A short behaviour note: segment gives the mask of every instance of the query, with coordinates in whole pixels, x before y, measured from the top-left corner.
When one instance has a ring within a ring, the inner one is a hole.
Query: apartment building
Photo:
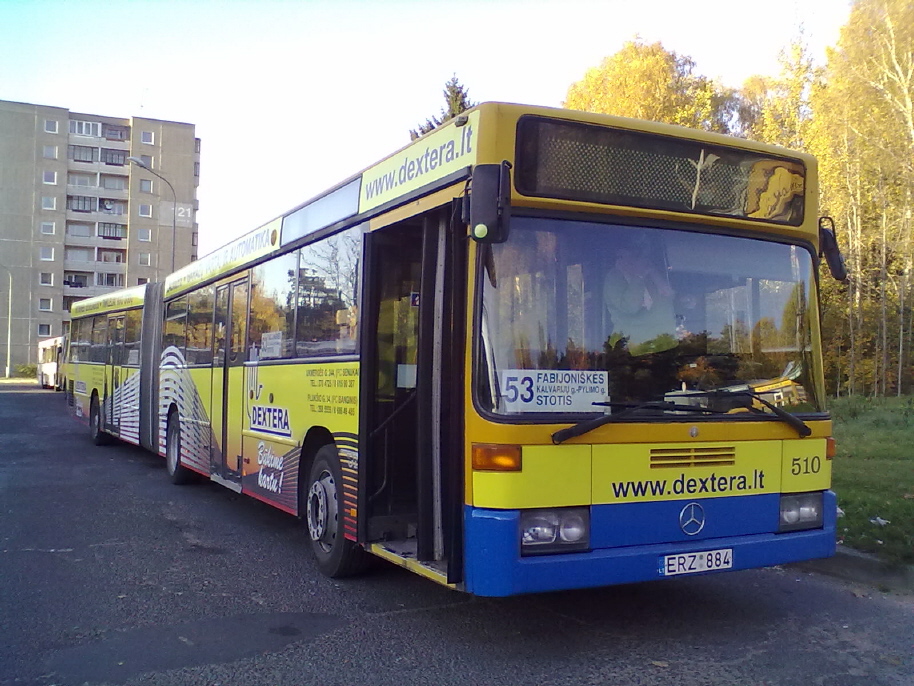
[[[68,325],[70,305],[80,299],[162,278],[197,258],[196,192],[199,174],[200,140],[196,138],[194,125],[139,117],[123,118],[73,112],[65,108],[0,101],[0,362],[5,362],[9,338],[11,367],[36,361],[38,339],[61,335]]]

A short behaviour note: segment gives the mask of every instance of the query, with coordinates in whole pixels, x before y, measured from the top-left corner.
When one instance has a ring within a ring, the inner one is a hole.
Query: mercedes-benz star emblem
[[[682,531],[689,536],[693,536],[701,532],[705,524],[705,514],[701,505],[695,502],[686,505],[681,511],[679,517],[679,524]]]

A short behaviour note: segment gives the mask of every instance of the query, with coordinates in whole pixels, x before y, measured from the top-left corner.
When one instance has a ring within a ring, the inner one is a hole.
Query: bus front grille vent
[[[692,467],[708,467],[731,466],[735,464],[735,448],[731,446],[720,446],[716,447],[683,447],[659,449],[652,449],[650,453],[650,468],[675,468],[680,469]]]

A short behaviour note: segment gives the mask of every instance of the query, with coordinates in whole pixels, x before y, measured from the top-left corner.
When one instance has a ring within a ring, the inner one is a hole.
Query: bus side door
[[[247,278],[218,287],[216,291],[214,322],[214,340],[212,370],[212,425],[215,442],[211,450],[211,473],[213,480],[240,491],[241,471],[241,433],[244,419],[243,412],[244,407],[246,344],[247,335],[248,283]]]
[[[123,400],[120,390],[123,379],[122,379],[125,350],[125,317],[121,315],[114,317],[109,317],[107,330],[108,334],[107,359],[105,365],[105,381],[106,397],[104,401],[105,410],[103,414],[105,430],[115,435],[120,435],[120,418]]]

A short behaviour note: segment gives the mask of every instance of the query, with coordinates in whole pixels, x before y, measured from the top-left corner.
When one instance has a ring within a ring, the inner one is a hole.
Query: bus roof
[[[514,144],[517,122],[525,116],[596,125],[672,138],[791,160],[806,168],[814,168],[814,157],[775,146],[684,127],[579,111],[487,101],[476,106],[337,185],[168,276],[165,281],[165,297],[168,298],[251,264],[295,242],[303,242],[310,236],[336,225],[363,221],[424,194],[468,178],[473,165],[515,159]],[[536,198],[523,197],[515,190],[514,195],[527,202],[536,202]],[[810,231],[804,220],[804,234]]]

